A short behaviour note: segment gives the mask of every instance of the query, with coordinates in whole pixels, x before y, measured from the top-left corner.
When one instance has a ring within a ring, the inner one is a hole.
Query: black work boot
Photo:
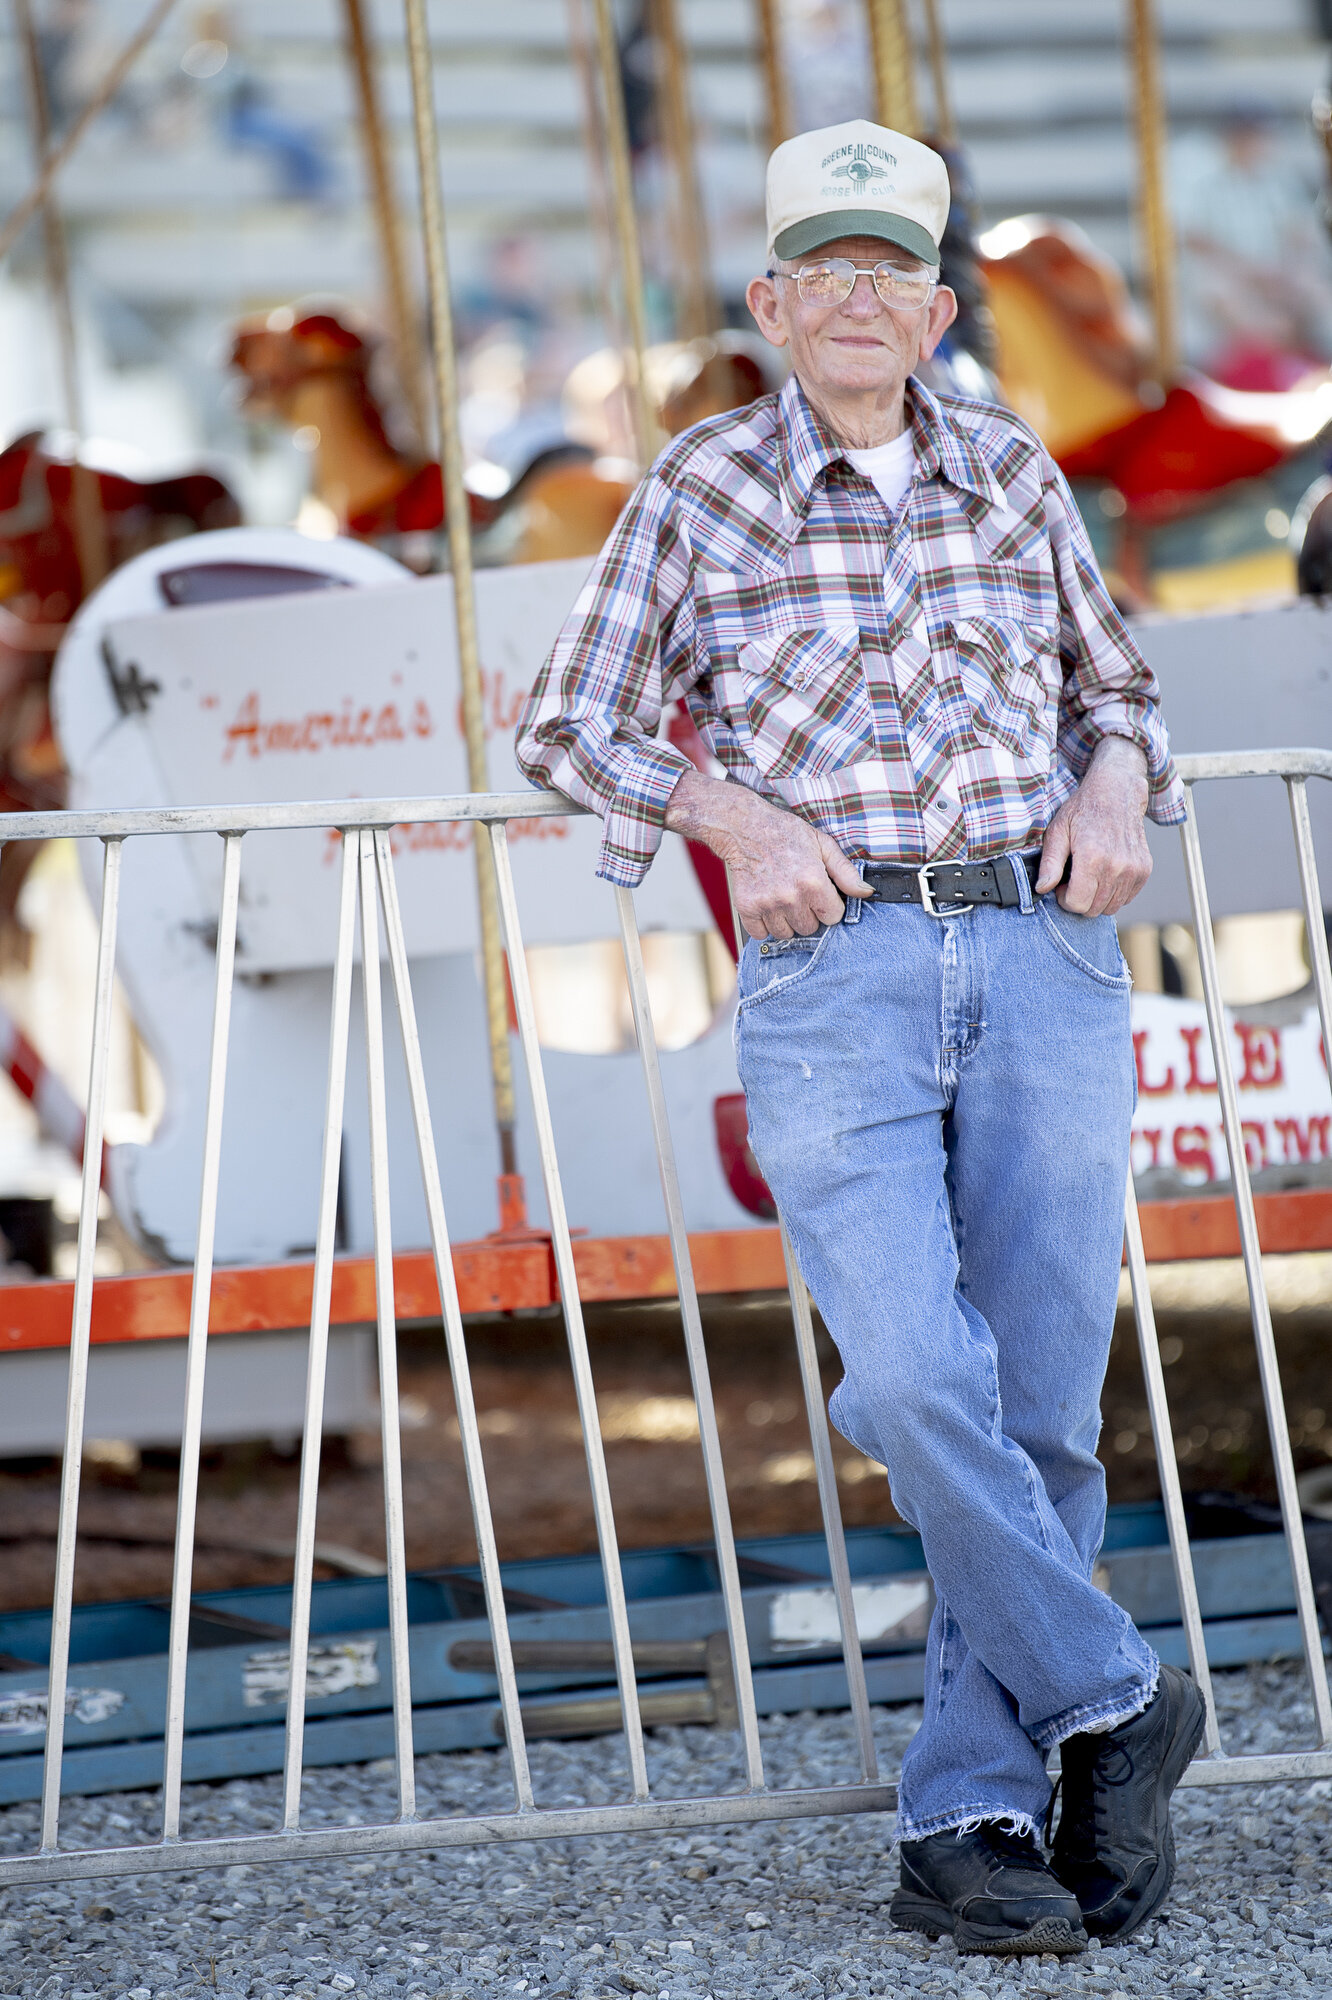
[[[1076,1895],[1088,1933],[1105,1941],[1124,1939],[1159,1908],[1168,1893],[1175,1873],[1175,1847],[1169,1819],[1169,1799],[1196,1751],[1204,1729],[1205,1707],[1200,1691],[1181,1670],[1162,1665],[1157,1694],[1144,1710],[1104,1734],[1077,1734],[1061,1744],[1062,1810],[1051,1857],[1056,1876]]]
[[[921,1932],[933,1939],[951,1933],[959,1951],[997,1955],[1066,1954],[1080,1952],[1087,1942],[1076,1898],[1051,1874],[1031,1835],[1018,1835],[986,1822],[971,1832],[948,1831],[900,1845],[901,1885],[891,1901],[890,1918],[896,1928]]]

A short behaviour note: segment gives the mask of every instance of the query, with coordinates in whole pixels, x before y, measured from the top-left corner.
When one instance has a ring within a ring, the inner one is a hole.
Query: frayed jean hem
[[[977,1830],[983,1825],[995,1825],[1010,1833],[1020,1836],[1035,1836],[1037,1823],[1032,1815],[983,1803],[965,1806],[915,1822],[899,1811],[895,1836],[899,1842],[920,1840],[953,1830],[960,1836]]]
[[[1089,1732],[1104,1732],[1142,1712],[1154,1698],[1159,1686],[1160,1662],[1152,1654],[1152,1668],[1148,1678],[1134,1695],[1095,1704],[1088,1704],[1069,1710],[1028,1732],[1039,1748],[1049,1752],[1073,1735]]]

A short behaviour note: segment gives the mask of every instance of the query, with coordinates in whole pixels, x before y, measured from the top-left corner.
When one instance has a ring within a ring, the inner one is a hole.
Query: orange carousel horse
[[[313,439],[313,497],[326,507],[339,531],[370,540],[439,529],[445,513],[439,465],[394,443],[370,377],[376,343],[345,311],[281,309],[243,322],[234,336],[231,360],[244,382],[242,407],[251,416],[273,418]],[[616,425],[597,416],[583,443],[568,437],[536,455],[497,499],[468,490],[472,523],[491,544],[481,552],[509,561],[526,562],[595,553],[604,542],[633,487],[630,470],[608,441]],[[704,416],[751,401],[768,387],[753,358],[718,341],[673,347],[658,368],[665,390],[657,400],[663,425],[671,434]],[[606,364],[596,378],[604,401],[624,391],[619,359],[608,353],[589,360]]]
[[[1332,420],[1332,374],[1322,371],[1284,394],[1233,390],[1189,369],[1164,386],[1152,380],[1148,336],[1118,269],[1075,225],[1051,217],[1025,216],[1001,223],[981,239],[982,269],[999,345],[997,369],[1005,399],[1035,427],[1069,478],[1106,482],[1121,494],[1129,528],[1149,528],[1207,506],[1221,489],[1237,481],[1261,477],[1315,442]]]
[[[101,577],[142,550],[192,532],[238,524],[240,510],[226,486],[211,474],[196,472],[157,481],[139,481],[93,465],[76,463],[56,435],[33,431],[0,451],[0,811],[51,810],[64,805],[66,773],[51,727],[49,692],[50,671],[67,623]],[[10,842],[0,854],[0,951],[25,955],[27,940],[15,914],[20,888],[38,849],[35,842]]]

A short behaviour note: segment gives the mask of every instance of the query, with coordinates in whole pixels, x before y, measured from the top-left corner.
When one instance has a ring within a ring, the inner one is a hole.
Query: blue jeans
[[[927,1649],[924,1719],[902,1765],[898,1833],[907,1840],[995,1819],[1028,1831],[1049,1803],[1046,1754],[1069,1735],[1135,1714],[1153,1694],[1159,1663],[1126,1614],[1090,1582],[1105,1523],[1105,1477],[1096,1456],[1101,1394],[1115,1309],[1134,1084],[1127,975],[1111,918],[1081,919],[1032,894],[1025,873],[1016,868],[1023,907],[982,907],[936,919],[914,905],[850,904],[844,923],[787,943],[745,944],[736,1037],[754,1150],[845,1369],[830,1412],[843,1436],[886,1468],[896,1509],[920,1534],[937,1598]]]

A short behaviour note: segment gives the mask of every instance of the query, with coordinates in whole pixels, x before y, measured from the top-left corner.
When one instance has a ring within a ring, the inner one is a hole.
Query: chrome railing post
[[[1302,1521],[1302,1516],[1264,1274],[1228,1027],[1223,1001],[1192,784],[1186,785],[1187,817],[1181,831],[1201,977],[1228,1154],[1261,1381],[1300,1626],[1321,1744],[1332,1744],[1332,1706]]]
[[[521,1047],[530,1094],[554,1252],[600,1550],[634,1799],[646,1800],[649,1789],[625,1589],[587,1341],[541,1058],[505,824],[499,820],[488,827],[495,859],[501,917]]]
[[[736,1689],[737,1708],[749,1782],[754,1790],[763,1787],[764,1779],[753,1678],[738,1565],[713,1394],[649,995],[632,891],[617,886],[615,896],[634,1020],[646,1087],[696,1411]]]
[[[360,896],[363,982],[369,1111],[370,1158],[388,1594],[391,1676],[400,1819],[411,1820],[416,1812],[401,1446],[401,1423],[397,1371],[397,1336],[390,1203],[388,1144],[375,848],[373,832],[365,829],[360,836]]]
[[[781,1236],[808,1427],[848,1686],[848,1692],[862,1781],[870,1784],[878,1780],[878,1762],[844,1530],[809,1295],[784,1225]]]
[[[1125,1209],[1125,1242],[1139,1347],[1181,1616],[1192,1676],[1206,1703],[1205,1746],[1208,1756],[1220,1755],[1219,1731],[1185,1511],[1133,1177],[1129,1169]]]
[[[342,1142],[353,969],[359,832],[342,831],[339,912],[333,973],[329,1047],[301,1460],[288,1658],[288,1684],[283,1785],[283,1831],[294,1834],[299,1827],[314,1553]]]
[[[198,1223],[186,1357],[186,1375],[169,1635],[164,1752],[163,1840],[178,1839],[198,1480],[225,1092],[238,911],[242,835],[225,834],[217,944],[214,1004],[207,1090]]]
[[[71,1318],[70,1359],[53,1596],[41,1813],[41,1846],[44,1854],[57,1849],[81,1469],[111,1030],[115,989],[115,957],[123,842],[119,837],[105,837],[105,842],[74,1288]]]
[[[506,1737],[518,1810],[532,1811],[534,1803],[499,1560],[432,1125],[405,939],[388,834],[376,831],[374,838],[382,903],[428,1217],[465,1472],[472,1509]]]

